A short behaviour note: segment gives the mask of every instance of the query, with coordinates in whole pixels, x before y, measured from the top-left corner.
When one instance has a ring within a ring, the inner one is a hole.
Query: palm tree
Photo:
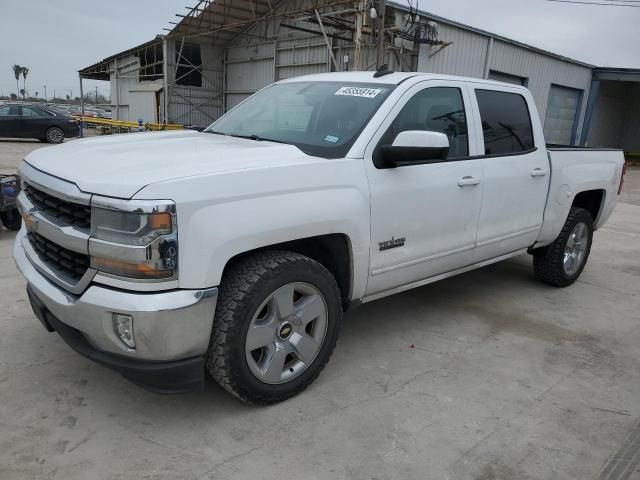
[[[22,68],[21,66],[16,64],[12,66],[12,69],[14,73],[14,75],[16,79],[17,88],[17,92],[19,92],[19,82],[20,76],[22,73]]]
[[[23,79],[23,89],[26,93],[26,79],[29,72],[29,68],[27,67],[23,67],[21,68]],[[23,101],[24,99],[24,93],[23,95]]]

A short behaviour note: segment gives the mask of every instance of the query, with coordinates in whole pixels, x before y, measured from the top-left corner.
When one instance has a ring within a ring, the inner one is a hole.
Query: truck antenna
[[[391,68],[390,70],[388,64],[384,64],[380,66],[380,67],[374,74],[374,78],[378,78],[394,73],[394,72]]]

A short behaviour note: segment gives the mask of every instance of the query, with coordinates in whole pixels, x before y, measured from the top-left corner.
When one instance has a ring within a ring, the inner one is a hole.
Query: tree
[[[22,95],[24,101],[25,95],[26,93],[24,89],[20,89],[19,91],[20,95]]]
[[[26,92],[26,79],[29,72],[29,68],[27,67],[22,67],[21,70],[23,78],[23,90],[25,93],[23,93],[23,101]]]
[[[19,65],[16,64],[12,66],[12,68],[13,72],[16,79],[17,91],[19,91],[19,82],[20,76],[22,73],[22,67]]]
[[[71,99],[69,94],[68,94],[65,96],[67,101],[69,101]]]

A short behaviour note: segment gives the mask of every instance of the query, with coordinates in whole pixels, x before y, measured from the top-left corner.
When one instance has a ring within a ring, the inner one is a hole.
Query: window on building
[[[527,86],[528,82],[528,78],[511,74],[509,74],[493,70],[491,70],[489,74],[489,79],[502,82],[507,83],[523,86]]]
[[[534,140],[531,119],[525,98],[519,94],[496,91],[482,90],[475,90],[480,112],[484,137],[485,155],[503,155],[528,151],[534,148]]]
[[[163,49],[161,44],[156,44],[146,48],[138,53],[140,63],[139,76],[139,82],[161,80],[163,77]]]
[[[469,156],[468,131],[464,103],[460,89],[449,87],[432,87],[421,91],[408,101],[389,128],[383,137],[380,144],[392,144],[397,135],[403,131],[418,130],[440,132],[446,134],[449,139],[450,147],[448,157],[449,159]]]
[[[201,48],[199,44],[185,43],[183,45],[179,43],[176,44],[176,62],[177,66],[176,75],[176,84],[186,86],[202,87],[202,67]]]

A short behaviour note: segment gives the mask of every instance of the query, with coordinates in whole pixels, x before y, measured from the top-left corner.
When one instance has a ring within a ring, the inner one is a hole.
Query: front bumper
[[[200,290],[176,290],[158,293],[133,293],[92,284],[82,294],[76,295],[68,292],[52,283],[38,271],[27,257],[19,235],[14,246],[14,258],[19,269],[28,282],[29,295],[36,314],[50,330],[55,330],[75,350],[93,360],[119,371],[126,377],[155,391],[174,392],[189,390],[202,384],[204,376],[203,358],[209,343],[218,292],[216,288]],[[116,335],[113,329],[113,313],[133,316],[133,327],[136,343],[136,349],[127,348]],[[199,378],[197,382],[193,378],[196,371]],[[182,384],[184,379],[190,388]]]

